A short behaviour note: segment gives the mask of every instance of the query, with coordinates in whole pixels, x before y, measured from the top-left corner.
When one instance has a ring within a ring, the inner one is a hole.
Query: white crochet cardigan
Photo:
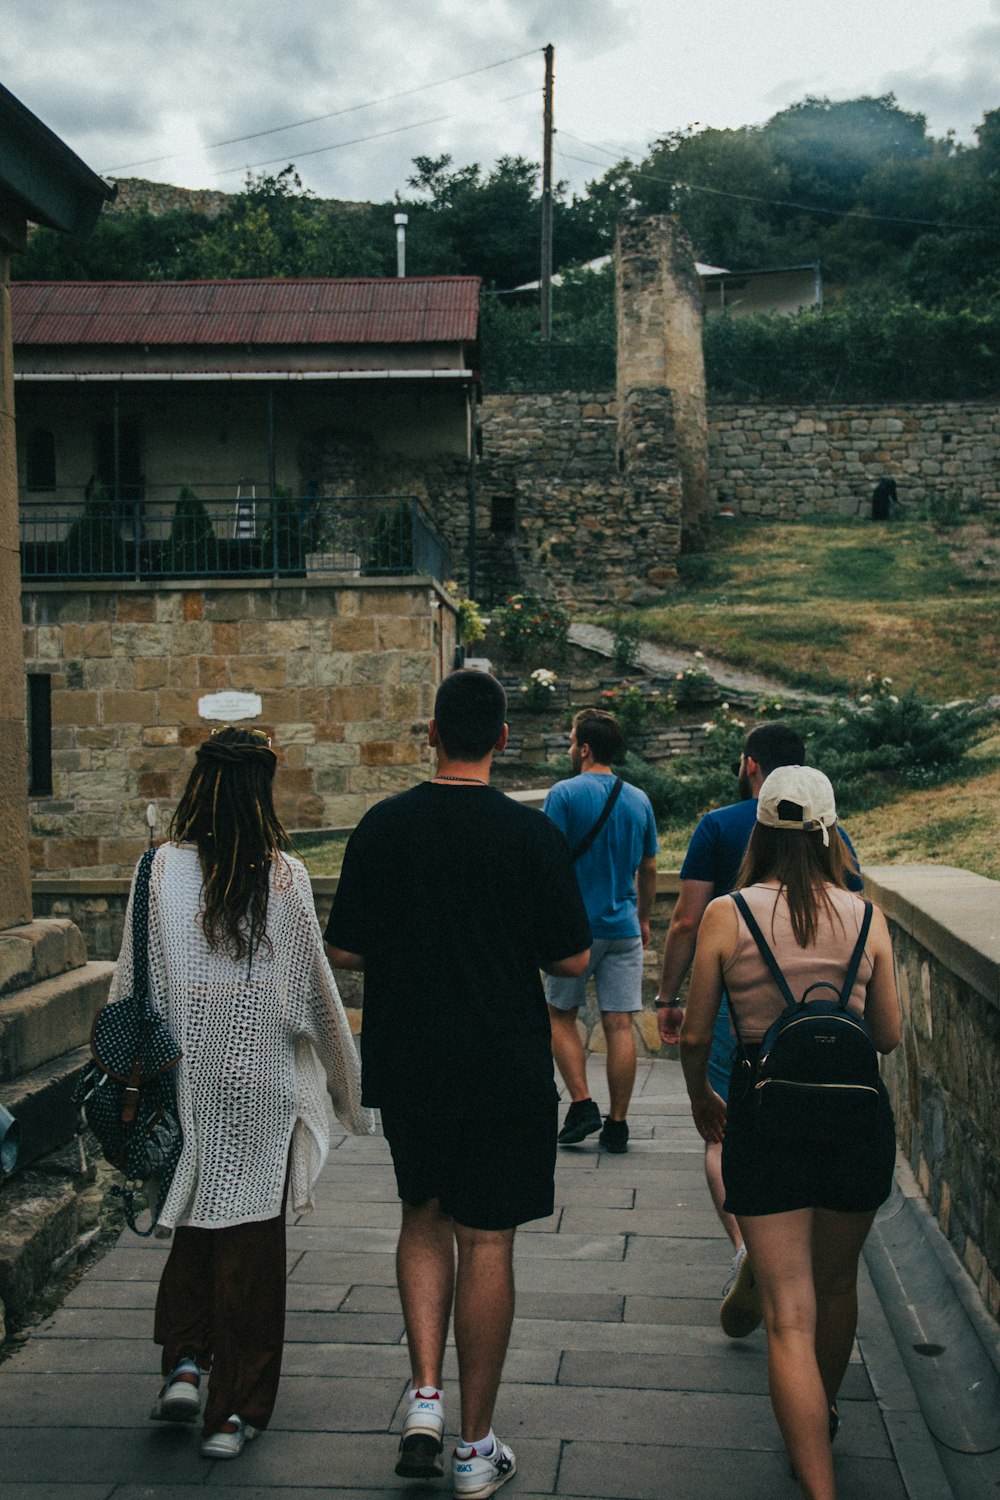
[[[342,1126],[356,1135],[374,1132],[374,1116],[360,1105],[360,1072],[357,1054],[333,975],[325,956],[307,871],[299,860],[283,855],[273,864],[266,931],[272,947],[262,944],[250,965],[209,948],[198,920],[203,876],[194,846],[166,844],[158,849],[150,874],[149,983],[151,1000],[168,1023],[184,1056],[177,1070],[178,1107],[184,1134],[183,1150],[158,1223],[163,1230],[183,1225],[216,1229],[280,1215],[287,1164],[290,1160],[289,1202],[299,1213],[313,1207],[310,1195],[330,1149],[326,1089]],[[131,896],[122,948],[110,987],[111,1002],[129,993],[132,980]]]

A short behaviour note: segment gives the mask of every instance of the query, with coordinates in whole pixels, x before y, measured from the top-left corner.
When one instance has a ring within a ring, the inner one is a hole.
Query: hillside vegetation
[[[643,638],[668,647],[696,649],[778,679],[791,687],[830,693],[849,691],[871,673],[892,678],[897,692],[915,691],[940,703],[960,697],[983,698],[999,690],[1000,600],[990,548],[996,538],[984,524],[976,527],[977,544],[970,547],[968,526],[941,529],[921,519],[875,525],[864,518],[794,523],[727,521],[716,525],[710,551],[681,559],[682,585],[667,603],[636,611]]]

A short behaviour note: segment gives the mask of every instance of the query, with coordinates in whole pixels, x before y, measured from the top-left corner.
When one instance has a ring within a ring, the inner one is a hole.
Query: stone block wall
[[[926,866],[865,869],[866,893],[885,910],[892,934],[903,1019],[903,1043],[882,1065],[897,1122],[897,1139],[941,1227],[977,1285],[982,1298],[994,1316],[1000,1315],[1000,1121],[996,1102],[1000,1092],[1000,883],[955,868]]]
[[[884,474],[895,478],[901,500],[924,502],[955,490],[965,502],[1000,507],[1000,405],[958,402],[945,404],[778,406],[709,404],[709,468],[713,500],[743,515],[787,519],[816,514],[854,514],[860,500],[864,515],[875,481]]]
[[[675,459],[669,392],[659,388],[631,393],[628,448],[619,442],[619,403],[612,392],[568,392],[488,396],[482,408],[484,455],[476,474],[478,551],[482,570],[495,598],[506,592],[551,592],[570,601],[603,603],[625,597],[639,586],[661,586],[674,577],[680,532],[680,478]],[[506,506],[515,518],[513,535],[491,528],[496,517]]]
[[[252,723],[273,735],[279,756],[275,803],[288,828],[351,827],[372,803],[421,779],[431,764],[425,731],[437,685],[451,664],[455,640],[454,612],[446,595],[428,579],[246,582],[235,584],[37,586],[23,594],[25,667],[28,673],[49,674],[51,681],[53,793],[28,801],[31,863],[37,873],[122,874],[130,870],[147,842],[146,805],[156,804],[161,837],[192,765],[192,750],[215,723],[200,718],[199,699],[224,689],[260,694],[263,712]]]

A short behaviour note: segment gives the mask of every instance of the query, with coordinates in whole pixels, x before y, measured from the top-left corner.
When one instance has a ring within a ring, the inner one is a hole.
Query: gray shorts
[[[641,989],[644,951],[641,938],[637,936],[617,939],[595,938],[592,942],[589,964],[584,975],[575,979],[549,975],[544,976],[547,1002],[556,1009],[569,1011],[584,1005],[587,980],[594,977],[599,1008],[603,1012],[638,1012],[642,1007]]]

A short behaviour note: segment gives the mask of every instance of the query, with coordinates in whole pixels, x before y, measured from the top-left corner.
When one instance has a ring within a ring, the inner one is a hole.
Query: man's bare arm
[[[656,893],[657,872],[655,855],[646,857],[641,860],[636,872],[637,911],[643,948],[649,947],[650,939],[650,925]]]
[[[351,970],[364,970],[364,959],[363,955],[339,948],[327,942],[325,948],[331,966],[336,969]]]
[[[675,998],[693,960],[699,927],[705,911],[714,894],[714,887],[711,882],[686,879],[681,881],[679,894],[666,937],[659,989],[660,999],[670,1002]]]
[[[590,949],[588,948],[569,957],[554,961],[542,966],[544,972],[557,977],[575,978],[582,976],[585,972],[590,958]]]

